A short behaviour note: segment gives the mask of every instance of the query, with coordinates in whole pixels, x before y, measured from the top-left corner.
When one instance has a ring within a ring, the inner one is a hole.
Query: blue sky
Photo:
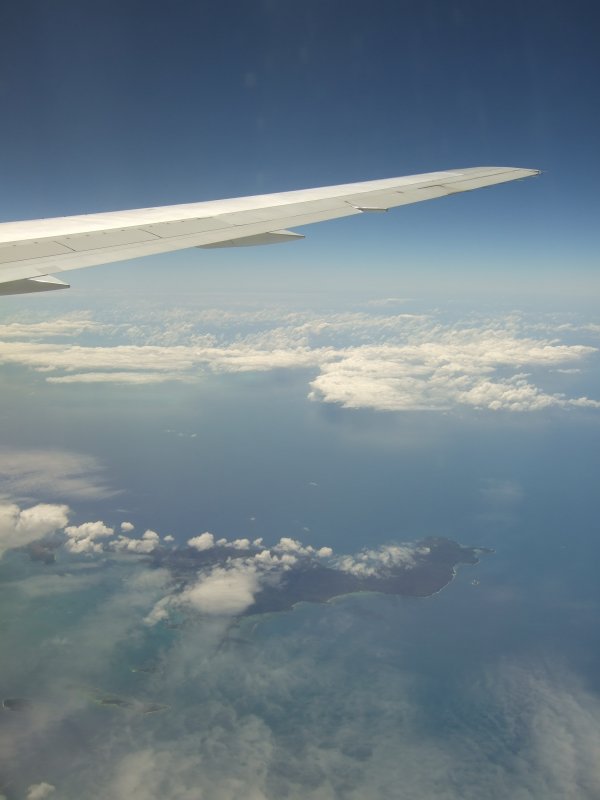
[[[167,267],[185,272],[188,265],[220,270],[223,288],[247,281],[248,267],[257,280],[294,288],[294,272],[308,271],[310,284],[334,285],[346,275],[360,289],[369,281],[393,284],[399,271],[408,286],[417,271],[426,281],[459,274],[458,292],[474,280],[480,291],[501,281],[521,292],[524,271],[529,273],[528,291],[539,291],[540,281],[564,291],[574,280],[587,292],[596,287],[598,153],[597,149],[599,60],[597,50],[598,13],[594,3],[371,2],[175,2],[168,7],[158,2],[25,2],[5,6],[0,21],[0,90],[3,107],[0,216],[7,220],[191,201],[485,164],[536,167],[546,171],[542,179],[408,208],[379,219],[347,220],[305,230],[310,241],[294,247],[167,256],[146,261],[147,277]],[[119,265],[72,279],[100,285],[127,276]]]

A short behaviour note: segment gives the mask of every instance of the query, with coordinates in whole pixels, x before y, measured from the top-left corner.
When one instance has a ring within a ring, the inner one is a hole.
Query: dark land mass
[[[421,546],[429,548],[429,553],[416,555],[416,565],[409,568],[400,566],[391,569],[384,575],[362,577],[321,565],[317,562],[309,562],[284,574],[281,583],[277,586],[264,588],[257,596],[253,605],[244,613],[250,615],[289,610],[298,602],[324,603],[336,597],[359,592],[372,592],[411,597],[424,597],[432,595],[444,588],[454,578],[454,568],[459,564],[478,564],[479,556],[492,551],[476,548],[464,547],[453,541],[442,538],[430,538],[417,543]]]
[[[413,564],[409,567],[401,565],[390,567],[376,575],[362,577],[324,564],[313,558],[300,558],[295,566],[283,573],[280,581],[272,586],[265,586],[256,597],[254,603],[244,612],[244,616],[289,610],[299,602],[323,603],[340,596],[360,592],[375,592],[410,597],[425,597],[437,593],[453,579],[455,567],[459,564],[477,565],[480,556],[494,552],[487,549],[462,546],[456,542],[445,538],[431,537],[418,542]],[[256,549],[231,551],[227,548],[216,547],[203,551],[198,551],[192,548],[168,551],[164,550],[158,551],[152,556],[155,565],[169,568],[175,577],[185,581],[196,574],[199,569],[225,563],[231,557],[250,557],[256,553]]]

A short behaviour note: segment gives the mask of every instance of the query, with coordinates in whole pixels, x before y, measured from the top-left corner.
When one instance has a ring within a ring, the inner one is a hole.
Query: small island
[[[363,575],[344,569],[343,562],[335,558],[324,561],[310,555],[298,557],[292,566],[281,571],[279,581],[265,582],[255,596],[254,601],[240,616],[246,616],[291,610],[299,602],[325,603],[339,596],[362,592],[371,592],[408,597],[426,597],[437,593],[453,580],[457,565],[477,565],[481,556],[494,552],[490,549],[464,546],[444,537],[430,537],[406,546],[411,548],[411,558],[409,562],[388,565],[370,574]],[[152,556],[155,566],[167,567],[183,587],[193,579],[197,580],[200,570],[231,564],[233,554],[230,548],[216,546],[209,549],[199,551],[191,547],[178,549],[156,551]],[[256,547],[235,551],[235,559],[253,558],[256,553]]]
[[[280,584],[274,587],[266,586],[257,596],[253,605],[246,610],[246,615],[289,610],[298,602],[324,603],[336,597],[361,592],[372,592],[409,597],[426,597],[437,593],[452,581],[458,564],[477,565],[480,556],[493,552],[485,549],[465,547],[451,540],[443,538],[429,538],[419,542],[417,550],[416,564],[409,568],[401,567],[391,568],[387,574],[362,577],[310,561],[285,573]]]

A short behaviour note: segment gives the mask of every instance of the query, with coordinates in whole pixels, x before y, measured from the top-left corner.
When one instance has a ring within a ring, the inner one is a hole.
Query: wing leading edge
[[[208,248],[279,243],[304,237],[300,234],[285,229],[368,212],[385,211],[395,207],[537,175],[539,170],[503,167],[484,167],[448,171],[273,194],[144,209],[6,223],[0,223],[0,294],[35,292],[68,287],[65,283],[49,274],[193,247]]]

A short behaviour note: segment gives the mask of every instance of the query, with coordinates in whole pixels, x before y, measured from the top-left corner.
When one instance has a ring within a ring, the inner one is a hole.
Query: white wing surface
[[[65,288],[69,285],[50,274],[192,247],[205,248],[269,244],[303,238],[302,234],[285,229],[368,212],[385,211],[391,208],[536,175],[538,170],[503,167],[480,167],[280,193],[153,208],[5,223],[0,223],[0,294],[13,294]]]

